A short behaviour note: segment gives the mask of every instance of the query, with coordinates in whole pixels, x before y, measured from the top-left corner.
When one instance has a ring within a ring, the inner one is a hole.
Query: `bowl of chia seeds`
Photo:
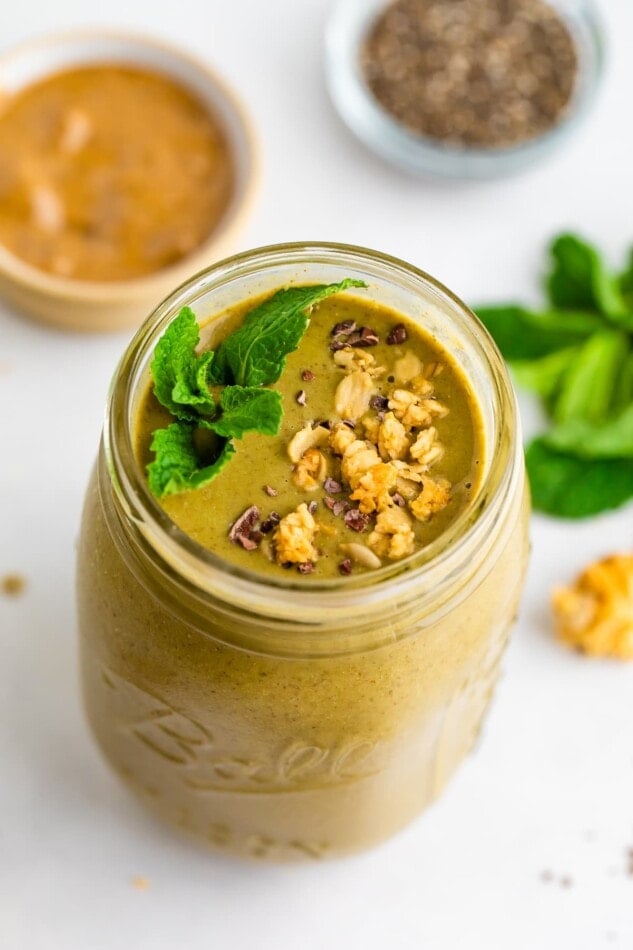
[[[484,179],[514,173],[535,163],[564,141],[586,113],[601,76],[604,57],[603,30],[592,0],[351,0],[340,0],[331,14],[326,37],[326,71],[329,93],[342,119],[360,140],[389,162],[416,174],[453,179]]]

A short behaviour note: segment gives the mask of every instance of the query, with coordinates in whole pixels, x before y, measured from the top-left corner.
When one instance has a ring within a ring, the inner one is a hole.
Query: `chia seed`
[[[562,17],[543,0],[393,0],[374,21],[361,52],[361,66],[367,85],[381,106],[397,121],[416,134],[464,148],[500,148],[513,146],[543,134],[559,122],[570,104],[578,73],[578,53],[574,40]]]

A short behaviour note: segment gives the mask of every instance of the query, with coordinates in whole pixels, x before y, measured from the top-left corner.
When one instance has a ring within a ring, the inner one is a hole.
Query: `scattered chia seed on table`
[[[361,64],[367,84],[379,103],[398,121],[415,133],[462,147],[498,148],[515,145],[543,134],[561,120],[571,100],[578,71],[577,47],[564,20],[543,0],[393,0],[373,23],[361,52]]]

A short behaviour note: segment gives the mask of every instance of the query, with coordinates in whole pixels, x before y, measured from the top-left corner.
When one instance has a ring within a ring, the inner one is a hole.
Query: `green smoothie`
[[[311,307],[310,322],[296,350],[288,355],[283,373],[273,387],[280,395],[284,414],[277,435],[249,432],[235,442],[236,454],[212,481],[200,488],[166,495],[160,500],[166,512],[187,535],[234,565],[266,575],[292,568],[308,580],[347,576],[414,554],[444,531],[477,492],[484,450],[480,412],[468,382],[445,348],[403,315],[362,296],[348,293],[331,297]],[[143,468],[152,464],[152,434],[174,421],[149,384],[136,419],[137,456]],[[215,348],[262,301],[248,301],[211,319],[203,325],[202,353]],[[244,512],[251,512],[247,533],[232,530]],[[211,458],[215,447],[211,440],[206,449]],[[210,385],[217,400],[222,388]],[[284,537],[285,517],[290,515],[289,528]],[[380,530],[385,523],[394,533]],[[207,433],[195,433],[200,441]]]
[[[503,363],[472,314],[438,284],[408,266],[368,251],[323,245],[265,249],[224,263],[179,289],[132,341],[115,378],[103,442],[86,498],[78,552],[78,600],[83,692],[89,721],[102,752],[132,790],[159,816],[204,845],[253,860],[312,860],[358,851],[384,839],[409,822],[436,797],[475,741],[488,706],[520,594],[526,562],[528,506],[512,390]],[[367,282],[308,305],[309,324],[291,349],[287,332],[284,367],[274,351],[263,373],[258,338],[228,350],[228,341],[281,286],[300,288],[349,275]]]

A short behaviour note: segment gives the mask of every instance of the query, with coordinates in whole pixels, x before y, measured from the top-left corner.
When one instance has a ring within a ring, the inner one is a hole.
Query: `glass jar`
[[[257,250],[231,258],[194,277],[158,307],[133,339],[114,377],[100,453],[85,503],[78,558],[78,596],[83,690],[89,722],[106,757],[137,794],[168,821],[207,844],[239,855],[277,860],[319,858],[363,849],[396,832],[433,800],[475,741],[498,674],[499,663],[517,607],[526,564],[528,506],[517,412],[506,369],[490,337],[471,312],[447,290],[424,273],[400,261],[368,250],[338,245],[289,244]],[[189,304],[202,320],[248,297],[294,283],[335,282],[347,276],[365,279],[371,297],[420,323],[448,348],[467,376],[481,407],[486,445],[483,476],[471,504],[437,540],[410,558],[365,575],[304,584],[297,576],[266,580],[221,561],[181,532],[152,498],[132,450],[131,423],[157,339],[180,308]]]

